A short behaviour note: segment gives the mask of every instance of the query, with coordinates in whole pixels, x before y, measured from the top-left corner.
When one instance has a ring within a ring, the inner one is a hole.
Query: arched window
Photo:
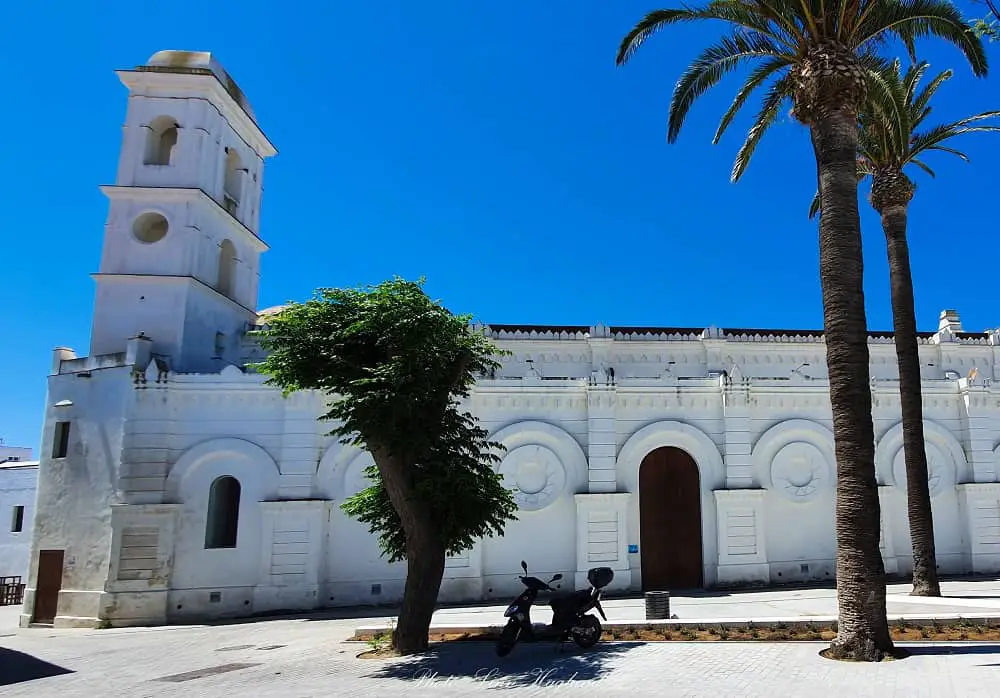
[[[235,247],[231,241],[227,239],[222,242],[220,246],[218,266],[218,279],[217,288],[219,292],[227,296],[232,296],[234,290],[236,269],[236,251]]]
[[[147,142],[145,164],[163,166],[171,164],[173,155],[178,139],[178,125],[171,117],[159,117],[150,124]]]
[[[241,182],[242,184],[241,175],[244,170],[240,157],[234,148],[228,148],[225,163],[224,192],[224,198],[227,199],[226,207],[231,213],[235,213],[235,208],[240,204]]]
[[[207,516],[205,544],[205,549],[218,548],[234,548],[237,544],[238,525],[241,487],[237,479],[231,476],[223,476],[216,479],[212,484],[210,489]]]

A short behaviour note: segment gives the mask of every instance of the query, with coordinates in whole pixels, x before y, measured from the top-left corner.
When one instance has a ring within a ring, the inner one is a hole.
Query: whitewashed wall
[[[660,446],[675,446],[694,457],[700,472],[703,578],[707,586],[833,579],[835,546],[833,520],[835,462],[822,344],[811,337],[758,338],[705,333],[709,336],[520,338],[496,336],[514,354],[499,373],[478,382],[468,406],[507,451],[500,470],[522,507],[502,537],[487,539],[449,560],[441,596],[445,602],[509,597],[517,591],[520,559],[539,575],[564,574],[564,588],[584,585],[587,568],[604,564],[616,569],[615,590],[642,589],[642,552],[629,549],[639,543],[638,470],[644,456]],[[366,527],[339,510],[344,500],[367,485],[363,475],[371,456],[328,436],[321,395],[303,392],[285,399],[258,376],[230,367],[217,374],[161,374],[151,362],[144,371],[124,364],[141,353],[133,341],[121,356],[76,359],[64,350],[55,357],[61,373],[51,377],[46,441],[57,418],[74,420],[71,452],[65,463],[53,462],[40,486],[42,508],[51,507],[40,528],[38,546],[64,548],[74,567],[66,574],[60,609],[63,624],[84,624],[103,616],[121,624],[256,613],[267,610],[395,602],[402,594],[406,564],[386,562]],[[949,340],[945,334],[922,344],[929,366],[923,388],[939,561],[943,572],[1000,571],[1000,486],[997,482],[1000,394],[994,383],[995,338]],[[903,482],[898,393],[891,347],[875,339],[871,345],[878,475],[883,513],[883,548],[889,572],[907,573],[910,562]],[[219,475],[232,475],[242,483],[238,545],[231,549],[204,549],[209,485]],[[157,553],[141,571],[134,559],[138,540]],[[616,368],[614,385],[604,377],[607,366]],[[963,377],[943,373],[959,366]]]
[[[26,582],[29,564],[38,474],[38,463],[18,462],[0,465],[0,576],[19,576]],[[17,506],[24,507],[21,532],[13,532],[14,511]]]

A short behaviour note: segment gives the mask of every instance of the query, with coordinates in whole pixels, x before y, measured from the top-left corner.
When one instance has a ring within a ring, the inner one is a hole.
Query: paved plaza
[[[299,698],[310,696],[453,696],[509,694],[547,696],[800,696],[807,695],[903,697],[997,696],[1000,674],[1000,643],[947,643],[912,646],[912,658],[875,665],[847,664],[821,659],[817,653],[826,643],[605,643],[590,651],[570,649],[561,654],[551,644],[520,645],[509,658],[497,659],[490,644],[460,643],[440,645],[426,656],[391,660],[362,660],[355,657],[368,646],[346,641],[358,625],[378,622],[363,610],[223,624],[98,630],[17,629],[18,607],[0,608],[0,696],[79,698],[101,695],[144,696],[239,696]],[[775,613],[786,614],[786,604],[800,604],[803,611],[820,611],[833,596],[830,589],[743,594],[703,596],[702,605],[746,604],[745,609],[776,605]],[[948,599],[913,602],[918,608],[962,608],[964,614],[1000,613],[1000,584],[993,582],[945,583]],[[698,606],[686,598],[676,611]],[[635,600],[613,601],[622,610]],[[455,609],[443,609],[444,616],[461,612]]]

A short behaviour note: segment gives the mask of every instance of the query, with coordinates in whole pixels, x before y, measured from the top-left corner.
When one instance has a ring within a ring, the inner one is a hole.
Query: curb
[[[837,616],[796,616],[790,617],[746,618],[721,618],[615,621],[601,622],[605,630],[630,630],[651,629],[680,630],[685,628],[748,629],[756,628],[799,629],[809,630],[821,626],[828,626],[838,621]],[[951,624],[958,622],[987,626],[1000,625],[1000,614],[981,615],[943,614],[921,615],[897,614],[887,616],[890,625],[897,624],[901,621],[913,626],[926,626]],[[479,634],[500,633],[504,624],[486,625],[470,623],[471,624],[430,625],[431,634]],[[390,632],[391,628],[387,625],[358,626],[352,639],[361,636],[371,636]]]

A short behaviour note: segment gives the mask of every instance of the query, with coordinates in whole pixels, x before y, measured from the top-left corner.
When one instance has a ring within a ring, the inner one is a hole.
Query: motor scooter
[[[608,567],[589,569],[587,578],[591,588],[554,596],[549,603],[553,612],[553,622],[547,626],[539,624],[537,628],[532,625],[530,618],[530,610],[540,591],[557,591],[549,585],[563,578],[561,574],[556,574],[548,582],[529,576],[526,561],[520,561],[525,575],[518,577],[526,589],[508,607],[504,615],[508,620],[496,645],[496,653],[502,657],[510,653],[518,641],[533,642],[541,639],[558,640],[561,647],[571,637],[578,646],[585,649],[592,647],[599,642],[602,632],[601,622],[593,615],[587,612],[595,608],[606,623],[607,618],[600,602],[602,589],[612,582],[615,573]]]

